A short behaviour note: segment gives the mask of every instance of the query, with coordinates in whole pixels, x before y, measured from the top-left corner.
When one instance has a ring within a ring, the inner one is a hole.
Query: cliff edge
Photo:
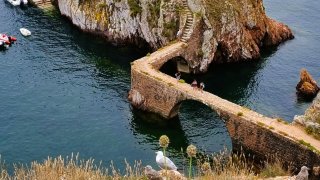
[[[286,40],[294,37],[289,27],[266,16],[262,0],[227,0],[223,1],[217,0],[57,0],[61,14],[69,18],[77,26],[83,30],[102,34],[107,40],[116,44],[132,43],[143,46],[147,44],[155,50],[163,46],[176,39],[183,39],[185,35],[181,32],[188,30],[187,39],[188,46],[186,52],[185,58],[188,62],[189,67],[195,72],[205,72],[211,63],[226,63],[256,59],[260,57],[260,51],[262,47],[277,45]]]

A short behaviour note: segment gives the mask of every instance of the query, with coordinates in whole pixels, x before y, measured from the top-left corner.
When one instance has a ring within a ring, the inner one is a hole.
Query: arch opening
[[[174,77],[175,73],[179,71],[179,72],[186,73],[191,73],[190,65],[189,64],[187,60],[180,56],[170,59],[161,66],[160,71],[164,73]]]
[[[206,154],[211,153],[219,152],[225,149],[232,150],[232,144],[231,137],[225,123],[217,113],[217,112],[210,107],[200,102],[192,100],[183,100],[176,105],[172,110],[171,113],[176,114],[176,116],[179,120],[183,130],[191,143],[195,144],[200,150]]]

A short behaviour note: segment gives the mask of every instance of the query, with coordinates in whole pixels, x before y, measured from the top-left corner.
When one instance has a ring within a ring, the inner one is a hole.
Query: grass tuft
[[[264,169],[260,172],[259,177],[264,178],[272,178],[278,176],[287,176],[291,174],[289,172],[284,170],[283,167],[283,165],[278,158],[277,160],[276,158],[275,162],[271,163],[266,162],[265,165]]]
[[[181,79],[179,79],[178,82],[181,83],[185,83],[185,80]]]
[[[241,117],[239,116],[243,116],[243,112],[239,112],[238,111],[237,116]]]

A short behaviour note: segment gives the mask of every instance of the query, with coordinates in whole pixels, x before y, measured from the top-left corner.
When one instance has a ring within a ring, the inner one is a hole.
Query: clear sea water
[[[115,47],[107,43],[100,38],[83,33],[73,26],[56,11],[46,12],[30,7],[26,8],[14,7],[3,0],[0,3],[0,31],[17,37],[18,41],[10,49],[0,52],[0,151],[1,157],[9,166],[14,163],[29,163],[34,160],[41,161],[48,156],[67,155],[79,152],[81,158],[94,158],[97,162],[101,161],[107,166],[111,160],[121,169],[124,164],[124,159],[131,163],[135,160],[142,160],[144,164],[155,165],[155,151],[160,150],[157,139],[164,133],[170,137],[169,155],[181,168],[185,163],[180,151],[192,143],[207,153],[217,152],[226,147],[231,149],[231,140],[223,123],[208,107],[195,102],[183,102],[178,120],[163,124],[147,123],[156,119],[133,110],[127,100],[127,93],[130,88],[130,62],[146,54],[143,50],[130,47]],[[282,44],[278,47],[265,50],[260,61],[230,65],[215,66],[205,75],[197,76],[198,80],[205,81],[207,90],[236,103],[249,107],[265,115],[284,118],[291,123],[294,115],[303,113],[310,103],[298,100],[294,89],[299,79],[299,70],[305,67],[319,82],[320,32],[320,3],[316,0],[264,0],[265,6],[268,15],[290,26],[294,33],[295,39]],[[33,34],[29,37],[23,37],[19,32],[20,27],[27,27]]]

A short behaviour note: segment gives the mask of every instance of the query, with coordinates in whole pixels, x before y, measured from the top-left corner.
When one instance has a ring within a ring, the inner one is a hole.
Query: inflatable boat
[[[7,34],[0,34],[0,47],[6,47],[6,48],[10,46],[12,44],[17,40],[15,37],[6,35]]]
[[[14,6],[25,5],[29,4],[28,3],[28,0],[7,0],[8,2]]]

